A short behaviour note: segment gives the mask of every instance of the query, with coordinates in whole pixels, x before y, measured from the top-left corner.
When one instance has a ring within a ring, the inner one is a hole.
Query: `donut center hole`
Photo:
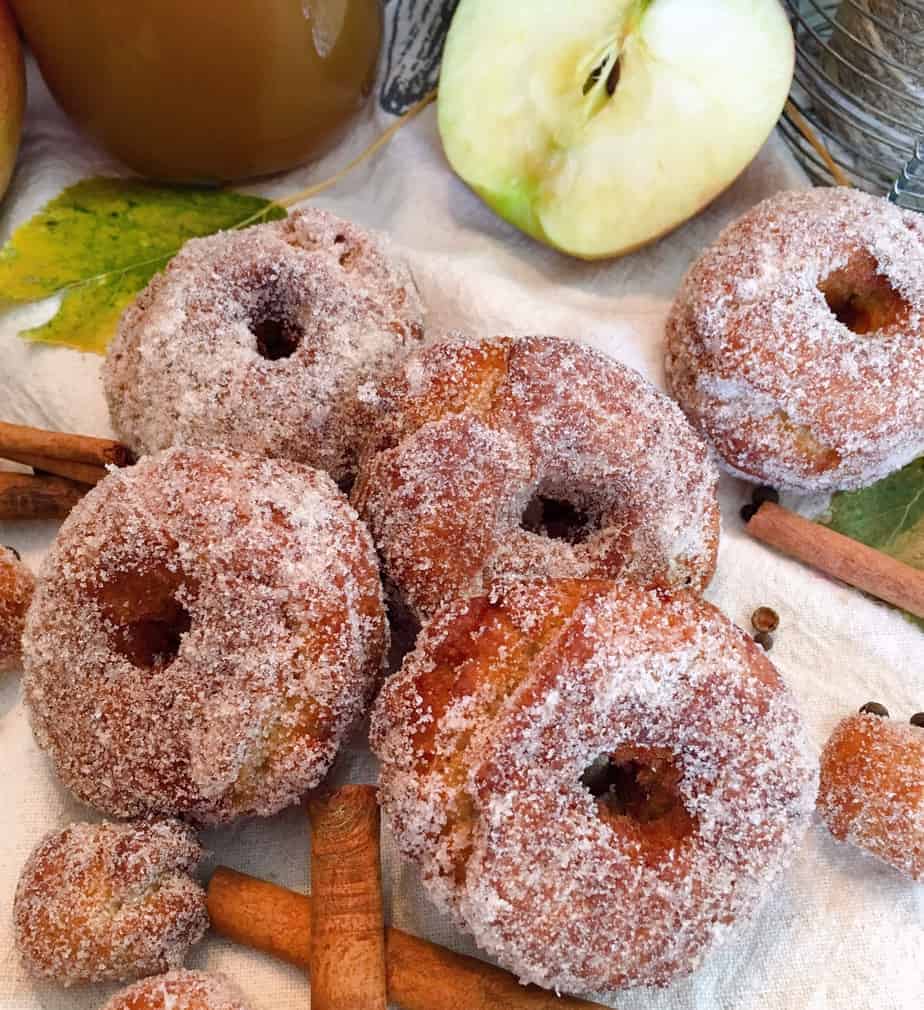
[[[186,609],[175,599],[168,599],[158,613],[148,615],[120,626],[115,641],[116,649],[135,666],[141,668],[166,667],[174,661],[178,653],[183,635],[191,628],[191,618]]]
[[[581,784],[596,799],[598,817],[607,822],[631,822],[635,830],[642,838],[651,841],[677,840],[691,833],[695,823],[684,805],[679,788],[682,772],[671,752],[660,748],[624,748],[616,752],[602,755],[586,769],[581,777]]]
[[[830,311],[841,324],[858,336],[899,329],[908,322],[911,307],[906,300],[878,270],[878,265],[871,255],[863,253],[852,258],[845,267],[831,273],[817,285]]]
[[[560,540],[576,545],[586,540],[594,530],[595,525],[590,515],[572,502],[565,500],[537,494],[528,502],[521,519],[522,527],[532,533],[555,540]]]
[[[251,319],[250,328],[256,339],[257,351],[264,359],[275,361],[288,358],[297,350],[303,336],[303,329],[292,320],[271,314]]]

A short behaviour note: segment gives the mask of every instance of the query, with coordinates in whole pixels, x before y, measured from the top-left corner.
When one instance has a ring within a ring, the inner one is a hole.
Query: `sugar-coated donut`
[[[735,921],[752,913],[796,848],[814,807],[818,767],[793,700],[762,650],[710,605],[688,590],[671,595],[611,581],[548,580],[510,584],[488,596],[456,601],[433,617],[397,675],[388,682],[374,708],[371,741],[382,763],[381,802],[401,852],[420,865],[428,892],[487,952],[524,980],[563,990],[598,991],[636,985],[662,985],[695,968]]]
[[[422,307],[409,271],[382,240],[324,211],[308,208],[279,221],[189,241],[124,314],[103,368],[103,379],[113,425],[121,438],[140,454],[179,444],[221,447],[302,462],[327,470],[339,481],[354,469],[357,447],[367,425],[367,409],[356,398],[357,387],[385,371],[422,338]]]
[[[924,452],[924,252],[924,219],[877,197],[844,187],[782,193],[761,203],[730,226],[690,269],[668,319],[666,363],[669,387],[695,425],[705,433],[731,471],[750,480],[805,492],[861,487],[876,481]]]
[[[148,978],[138,982],[112,997],[101,1010],[250,1010],[236,986],[223,976],[199,971],[181,970]]]
[[[858,846],[915,880],[924,882],[924,728],[871,714],[859,713],[843,719],[837,726],[822,751],[818,810],[835,839]]]
[[[0,673],[13,669],[20,663],[21,639],[27,610],[33,594],[35,582],[33,575],[13,550],[0,544]]]
[[[376,686],[388,637],[376,556],[367,531],[328,475],[301,465],[200,449],[172,449],[109,475],[80,502],[65,521],[44,564],[24,635],[25,694],[37,739],[50,756],[61,779],[79,798],[116,817],[153,813],[187,816],[202,823],[219,823],[241,815],[269,815],[294,802],[323,778],[346,732],[363,711]]]
[[[135,979],[181,966],[190,947],[201,939],[208,926],[205,891],[191,876],[203,854],[191,828],[176,821],[163,820],[128,823],[75,824],[46,836],[33,851],[22,870],[13,905],[17,948],[29,972],[67,986],[77,983]]]
[[[417,351],[373,394],[381,417],[364,451],[352,500],[370,527],[391,584],[418,617],[425,617],[454,596],[476,594],[494,580],[529,577],[629,577],[654,586],[704,588],[714,573],[718,535],[717,478],[706,447],[675,405],[634,371],[588,347],[559,338],[446,339]]]

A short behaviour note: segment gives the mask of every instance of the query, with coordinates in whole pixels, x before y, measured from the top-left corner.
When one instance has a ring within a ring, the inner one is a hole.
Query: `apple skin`
[[[653,241],[688,220],[723,192],[753,160],[775,125],[787,98],[793,75],[795,52],[791,28],[779,0],[580,0],[566,5],[557,0],[460,0],[447,38],[439,87],[438,122],[444,150],[453,169],[496,213],[539,241],[584,260],[619,256]],[[618,58],[618,75],[608,91],[606,78]],[[591,83],[590,74],[603,63],[603,70]]]
[[[23,54],[15,21],[5,0],[0,0],[0,199],[5,194],[12,175],[18,150],[25,105],[26,86]]]

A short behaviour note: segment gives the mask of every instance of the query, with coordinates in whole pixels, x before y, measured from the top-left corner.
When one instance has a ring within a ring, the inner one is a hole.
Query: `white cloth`
[[[664,315],[684,270],[719,228],[765,195],[807,183],[776,136],[733,187],[700,217],[651,247],[619,261],[583,264],[536,245],[494,216],[448,169],[441,152],[431,108],[376,156],[317,201],[324,207],[390,234],[405,249],[429,309],[430,330],[461,329],[483,334],[549,332],[588,341],[662,384],[661,344]],[[692,977],[659,991],[640,990],[614,995],[612,1004],[624,1010],[906,1010],[920,1007],[924,985],[924,890],[856,851],[838,845],[815,823],[795,861],[752,924],[747,924]],[[756,605],[772,605],[782,617],[772,657],[795,693],[819,750],[837,719],[870,699],[879,700],[902,720],[924,707],[924,634],[893,611],[759,546],[744,535],[736,513],[747,491],[728,477],[722,482],[723,530],[718,572],[707,596],[743,627]],[[6,827],[0,854],[0,1010],[95,1010],[115,986],[65,991],[25,978],[12,945],[11,905],[18,872],[29,851],[46,831],[95,815],[72,800],[55,781],[29,730],[16,675],[0,682],[0,807]],[[0,418],[103,435],[110,429],[99,381],[100,357],[22,342],[15,329],[50,312],[46,306],[0,316]],[[20,166],[0,219],[3,238],[63,186],[89,175],[119,171],[100,151],[75,133],[30,71],[30,103]],[[296,809],[269,821],[252,821],[204,836],[213,859],[298,889],[307,887],[308,840],[305,817]],[[193,953],[193,965],[225,971],[239,983],[256,1010],[294,1010],[308,1005],[309,982],[296,970],[210,937]],[[386,910],[396,925],[462,951],[475,952],[428,904],[413,870],[399,862],[385,833]],[[321,164],[253,188],[268,195],[286,194],[328,174],[363,147],[385,121],[371,112],[344,144]],[[38,564],[54,533],[54,524],[0,523],[0,542],[16,545],[31,565]],[[334,774],[342,780],[375,781],[375,765],[360,739],[340,760]]]

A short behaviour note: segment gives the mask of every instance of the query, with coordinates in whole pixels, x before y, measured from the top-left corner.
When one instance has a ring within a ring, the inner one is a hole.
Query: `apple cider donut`
[[[181,966],[190,947],[200,940],[208,927],[205,891],[191,876],[203,853],[191,828],[176,821],[144,821],[132,823],[73,824],[44,838],[30,856],[22,872],[16,892],[14,914],[17,947],[29,972],[67,986],[77,983],[135,979]]]
[[[381,417],[364,451],[353,496],[355,506],[371,528],[389,581],[417,617],[425,617],[451,597],[477,594],[494,579],[548,576],[632,578],[653,586],[704,588],[714,573],[718,535],[716,476],[706,447],[674,404],[631,369],[586,346],[558,338],[541,336],[524,338],[448,339],[419,350],[382,384],[376,398]]]
[[[813,811],[818,767],[793,700],[761,648],[690,590],[671,594],[603,580],[545,580],[496,586],[491,595],[455,601],[432,617],[400,672],[385,685],[372,714],[372,743],[382,763],[380,799],[402,854],[420,865],[427,891],[487,952],[525,981],[568,991],[599,991],[635,985],[662,985],[693,970],[736,921],[751,914],[793,854]]]
[[[16,551],[0,544],[0,674],[19,665],[21,652],[21,640],[26,614],[34,589],[35,579]]]
[[[116,994],[105,1005],[101,1010],[250,1010],[237,988],[224,976],[197,971],[179,970],[145,979]]]
[[[189,241],[124,314],[102,371],[113,427],[137,453],[149,453],[177,444],[212,446],[299,461],[329,471],[337,481],[351,476],[358,444],[367,426],[367,409],[356,398],[356,388],[387,370],[422,338],[422,307],[409,271],[383,241],[324,211],[309,207],[279,221]]]
[[[727,228],[687,273],[668,320],[666,365],[669,387],[691,420],[709,438],[731,472],[752,481],[808,493],[857,488],[874,482],[924,453],[924,249],[924,224],[919,216],[899,209],[887,201],[844,187],[782,193],[761,203]]]
[[[112,816],[126,817],[149,813],[185,816],[202,823],[220,823],[241,815],[270,815],[291,804],[321,781],[347,732],[365,708],[377,684],[388,636],[376,556],[367,531],[328,475],[301,465],[215,451],[175,448],[110,474],[77,505],[62,526],[42,569],[24,635],[25,694],[38,742],[49,754],[61,779],[79,798]]]
[[[924,882],[924,728],[862,711],[840,721],[822,751],[818,808],[823,820],[836,839],[856,845],[914,880]]]

